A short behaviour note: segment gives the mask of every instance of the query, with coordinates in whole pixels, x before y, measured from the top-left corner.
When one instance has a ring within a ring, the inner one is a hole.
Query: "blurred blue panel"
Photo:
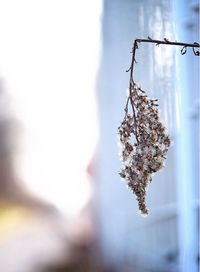
[[[195,201],[197,197],[195,191],[198,175],[198,154],[196,146],[198,136],[197,119],[195,122],[191,117],[191,111],[198,95],[197,89],[199,85],[198,78],[197,59],[191,54],[180,56],[180,50],[172,47],[141,44],[136,57],[138,63],[135,70],[135,79],[147,92],[149,96],[158,98],[162,118],[175,145],[170,149],[165,169],[154,176],[148,192],[148,205],[150,209],[150,215],[145,219],[140,217],[134,196],[126,188],[126,184],[117,176],[120,165],[118,154],[116,130],[123,117],[123,110],[125,102],[129,76],[125,71],[130,65],[130,54],[132,43],[135,38],[144,38],[148,36],[159,39],[179,40],[188,42],[192,42],[198,39],[191,30],[184,30],[187,25],[181,25],[183,21],[183,14],[188,13],[188,25],[197,23],[196,9],[194,1],[172,1],[160,0],[122,1],[118,0],[114,1],[104,0],[104,12],[102,22],[102,56],[98,79],[99,112],[101,135],[99,147],[98,189],[98,207],[101,250],[105,261],[115,267],[116,271],[164,271],[169,272],[186,271],[197,272],[197,222]]]

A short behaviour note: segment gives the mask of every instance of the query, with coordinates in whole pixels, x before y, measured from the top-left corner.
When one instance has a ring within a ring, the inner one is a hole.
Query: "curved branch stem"
[[[164,38],[164,40],[155,40],[148,37],[148,39],[135,39],[133,46],[132,53],[132,59],[130,68],[126,71],[129,72],[130,70],[130,79],[133,83],[134,82],[133,77],[133,73],[134,65],[136,61],[136,49],[138,49],[138,43],[154,43],[157,45],[163,44],[166,45],[180,46],[184,47],[181,49],[187,49],[187,47],[189,47],[193,48],[193,51],[195,56],[199,56],[199,51],[194,52],[194,48],[200,48],[200,44],[196,42],[192,43],[188,43],[178,42],[174,41],[174,42],[167,40],[169,39]],[[185,50],[184,55],[186,52]],[[182,54],[182,51],[181,52]]]
[[[130,101],[133,113],[133,117],[135,122],[136,132],[135,130],[135,135],[137,143],[139,143],[138,134],[137,123],[136,116],[136,112],[134,104],[132,97],[132,87],[133,89],[135,83],[133,78],[134,64],[137,63],[136,60],[136,51],[138,48],[138,43],[155,43],[157,46],[161,44],[168,45],[178,46],[182,46],[181,53],[183,55],[187,52],[187,48],[190,47],[193,49],[193,52],[195,56],[200,56],[199,51],[195,51],[194,48],[200,48],[200,44],[196,42],[192,43],[188,43],[178,42],[174,41],[174,42],[167,40],[169,39],[164,38],[164,40],[155,40],[149,37],[147,38],[149,39],[135,39],[133,46],[132,53],[132,58],[130,68],[125,72],[130,72],[129,91],[129,95],[125,109],[126,112],[125,117],[126,118],[128,111],[128,105],[129,101]]]
[[[169,45],[182,46],[195,48],[196,46],[196,48],[200,47],[200,44],[196,42],[192,43],[187,43],[174,41],[174,42],[167,40],[169,39],[164,38],[163,42],[162,40],[157,40],[151,39],[149,36],[148,39],[136,39],[135,41],[139,43],[145,42],[147,43],[151,43],[162,44]]]

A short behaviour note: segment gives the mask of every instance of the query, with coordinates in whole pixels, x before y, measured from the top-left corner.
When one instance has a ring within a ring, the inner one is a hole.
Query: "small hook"
[[[164,41],[167,43],[171,42],[167,39],[165,38],[164,38]]]
[[[183,46],[182,50],[181,48],[181,53],[182,55],[186,54],[187,50],[187,47],[185,46]]]
[[[200,56],[200,51],[197,50],[196,52],[194,48],[192,48],[193,52],[195,56]]]
[[[131,67],[130,67],[125,71],[128,72],[131,70]]]

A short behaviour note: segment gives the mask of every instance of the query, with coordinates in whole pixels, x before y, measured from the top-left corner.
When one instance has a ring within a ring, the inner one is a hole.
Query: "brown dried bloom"
[[[157,99],[153,100],[148,98],[144,91],[133,82],[131,82],[129,90],[129,97],[128,97],[125,109],[125,117],[118,129],[119,136],[122,149],[121,154],[123,165],[119,173],[120,176],[127,181],[129,187],[136,196],[138,203],[139,209],[143,215],[148,215],[145,199],[147,187],[152,179],[152,174],[163,168],[166,155],[170,145],[170,137],[165,133],[165,128],[161,122],[159,117]],[[129,115],[128,110],[129,102],[131,105],[133,113]],[[132,137],[134,134],[136,141],[134,144]]]

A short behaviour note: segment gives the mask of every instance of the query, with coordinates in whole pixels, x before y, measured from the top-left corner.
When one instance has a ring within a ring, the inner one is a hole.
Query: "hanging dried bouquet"
[[[126,180],[129,187],[136,196],[138,203],[139,209],[143,215],[148,215],[148,210],[146,204],[146,191],[149,184],[152,180],[152,174],[160,170],[164,167],[164,160],[165,162],[167,152],[170,146],[170,139],[162,122],[161,122],[158,110],[158,103],[157,99],[153,100],[148,97],[145,92],[133,81],[133,71],[135,60],[135,55],[138,48],[138,43],[144,42],[147,43],[155,43],[157,46],[161,44],[182,46],[181,53],[182,55],[186,54],[188,47],[191,47],[195,56],[200,56],[199,50],[194,50],[200,47],[199,43],[195,42],[193,44],[178,42],[172,42],[165,38],[163,41],[159,40],[154,40],[149,37],[146,39],[135,39],[132,54],[132,60],[130,68],[127,72],[130,72],[129,92],[125,108],[125,115],[123,120],[118,128],[119,137],[121,146],[121,150],[120,154],[123,164],[119,174],[122,178]],[[131,108],[131,113],[129,112],[129,108]]]
[[[160,170],[164,165],[164,161],[166,158],[166,154],[170,145],[170,137],[165,133],[165,128],[161,121],[159,116],[157,100],[149,99],[143,90],[135,83],[131,81],[129,93],[125,109],[125,117],[121,124],[118,128],[118,132],[120,137],[121,149],[121,158],[123,162],[123,165],[119,174],[123,178],[127,181],[129,187],[136,196],[140,210],[143,215],[148,214],[148,210],[146,206],[145,198],[147,186],[148,186],[152,179],[152,174]],[[129,102],[131,105],[132,111],[131,115],[128,111]],[[133,144],[133,134],[135,137],[135,141]]]

